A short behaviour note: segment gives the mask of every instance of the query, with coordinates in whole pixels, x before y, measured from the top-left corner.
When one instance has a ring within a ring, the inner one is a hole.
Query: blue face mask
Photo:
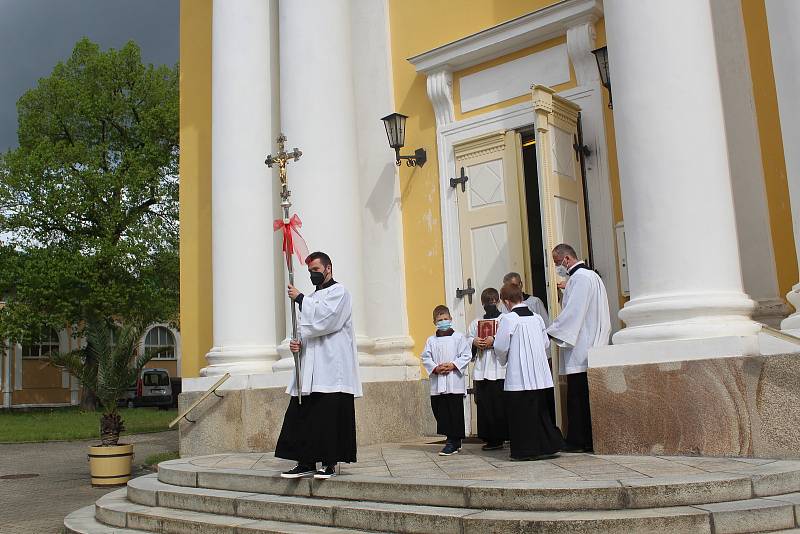
[[[442,331],[446,331],[452,328],[452,321],[450,320],[441,320],[436,322],[436,324],[437,330]]]

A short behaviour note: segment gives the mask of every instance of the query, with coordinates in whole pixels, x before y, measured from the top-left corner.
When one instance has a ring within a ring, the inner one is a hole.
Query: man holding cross
[[[335,476],[337,462],[355,462],[357,453],[354,398],[362,396],[354,327],[352,320],[352,304],[349,292],[334,280],[332,262],[329,256],[322,252],[312,252],[305,260],[315,291],[308,295],[301,294],[292,284],[288,285],[288,295],[300,308],[298,339],[290,340],[290,350],[301,353],[301,392],[294,377],[287,390],[291,397],[275,452],[276,457],[298,461],[294,468],[281,474],[285,478],[297,478],[312,475],[320,480]],[[321,462],[321,469],[317,471],[316,462]],[[298,402],[298,395],[302,395],[302,404]]]

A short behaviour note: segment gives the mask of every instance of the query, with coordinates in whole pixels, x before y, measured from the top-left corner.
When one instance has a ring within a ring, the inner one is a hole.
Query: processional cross
[[[294,286],[294,277],[292,256],[296,253],[302,262],[305,258],[307,251],[303,252],[299,245],[304,243],[298,232],[302,224],[296,214],[290,218],[289,213],[291,192],[288,188],[287,164],[292,161],[298,161],[303,153],[297,148],[293,148],[292,152],[286,152],[285,148],[286,136],[282,133],[277,137],[278,151],[275,155],[268,155],[265,161],[266,165],[271,168],[276,164],[278,165],[281,190],[280,194],[283,219],[274,221],[274,231],[283,230],[283,250],[286,257],[286,265],[290,284]],[[298,403],[302,404],[302,381],[300,352],[293,352],[295,367],[295,383],[298,395]],[[297,324],[296,303],[292,299],[292,339],[298,339]]]

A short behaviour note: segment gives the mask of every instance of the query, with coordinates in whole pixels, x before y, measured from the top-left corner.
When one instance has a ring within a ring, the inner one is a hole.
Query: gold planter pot
[[[100,487],[125,485],[131,477],[133,454],[133,443],[114,446],[90,446],[88,456],[92,486]]]

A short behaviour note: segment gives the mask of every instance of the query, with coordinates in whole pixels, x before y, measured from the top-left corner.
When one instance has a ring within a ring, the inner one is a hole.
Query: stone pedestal
[[[182,457],[234,451],[243,452],[265,452],[274,450],[281,428],[289,397],[285,392],[285,386],[274,387],[275,373],[262,375],[235,376],[228,380],[218,392],[223,398],[209,396],[189,416],[197,423],[181,422],[179,428],[180,453]],[[364,396],[355,401],[358,445],[365,445],[384,442],[400,442],[426,435],[435,435],[435,422],[431,413],[429,397],[430,385],[426,379],[413,381],[371,382],[363,384]],[[179,398],[179,411],[188,408],[215,380],[210,377],[184,380],[192,391],[182,393]]]
[[[592,368],[588,370],[595,452],[600,454],[743,456],[765,458],[800,458],[800,354],[784,355],[731,357]]]

